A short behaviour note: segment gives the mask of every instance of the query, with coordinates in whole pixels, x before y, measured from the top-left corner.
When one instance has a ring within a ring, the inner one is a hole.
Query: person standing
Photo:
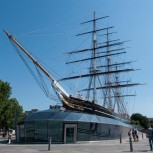
[[[12,136],[12,131],[8,131],[8,144],[11,144]]]
[[[153,130],[150,125],[149,128],[147,130],[147,136],[149,140],[150,149],[153,150]]]
[[[133,127],[132,132],[133,141],[136,141],[136,137],[135,130]]]
[[[8,137],[8,144],[11,144],[11,134],[9,134]]]
[[[139,141],[138,130],[136,128],[135,131],[136,141]]]
[[[130,129],[130,131],[128,133],[129,139],[132,139],[132,129]]]

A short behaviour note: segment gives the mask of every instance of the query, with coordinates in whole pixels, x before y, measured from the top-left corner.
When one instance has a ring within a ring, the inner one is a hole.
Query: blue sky
[[[58,73],[58,75],[63,76],[65,72],[64,61],[65,59],[62,53],[75,48],[76,50],[78,43],[72,36],[84,30],[80,28],[80,23],[92,18],[93,14],[93,11],[96,11],[96,16],[99,17],[108,15],[109,17],[106,22],[106,26],[115,26],[115,31],[117,31],[117,37],[123,40],[131,40],[128,44],[128,52],[127,59],[137,60],[133,67],[141,69],[141,71],[136,71],[133,77],[134,82],[146,83],[146,85],[137,87],[136,92],[137,96],[129,102],[129,109],[130,113],[140,113],[149,117],[153,117],[153,71],[152,67],[153,63],[153,22],[152,18],[153,14],[153,0],[76,0],[21,0],[0,0],[0,54],[1,52],[0,61],[0,79],[4,81],[9,82],[12,88],[12,93],[11,97],[15,97],[23,107],[25,111],[33,108],[37,108],[41,110],[48,109],[50,104],[55,102],[48,100],[35,81],[19,57],[2,30],[5,29],[15,36],[33,55],[38,56],[38,58],[50,65],[52,71]]]

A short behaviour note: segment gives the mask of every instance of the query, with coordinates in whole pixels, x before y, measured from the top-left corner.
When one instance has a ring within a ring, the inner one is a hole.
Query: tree
[[[149,124],[149,121],[146,116],[144,116],[138,113],[134,113],[136,114],[132,114],[131,118],[132,122],[135,121],[135,122],[138,121],[142,127],[147,128],[148,128]]]
[[[0,80],[0,102],[3,102],[7,100],[8,98],[9,100],[9,96],[10,98],[12,88],[11,88],[9,83],[8,82],[4,82]]]
[[[9,128],[13,128],[15,126],[15,122],[17,122],[21,120],[22,118],[22,113],[23,109],[22,108],[19,104],[16,98],[10,98],[11,92],[12,92],[12,88],[11,88],[9,83],[8,82],[4,82],[0,80],[0,128],[8,129]]]
[[[138,125],[140,125],[140,122],[137,120],[131,120],[131,124]]]

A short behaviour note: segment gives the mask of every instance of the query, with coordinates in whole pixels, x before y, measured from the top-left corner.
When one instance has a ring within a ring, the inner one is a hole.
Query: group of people
[[[153,150],[153,127],[152,129],[150,125],[146,132],[146,135],[149,140],[150,150]],[[130,131],[128,133],[130,139],[134,138],[133,139],[133,141],[139,141],[138,133],[137,129],[130,129]]]
[[[139,141],[138,130],[136,129],[130,129],[129,133],[128,131],[129,138],[131,138],[132,139],[133,137],[133,141]]]

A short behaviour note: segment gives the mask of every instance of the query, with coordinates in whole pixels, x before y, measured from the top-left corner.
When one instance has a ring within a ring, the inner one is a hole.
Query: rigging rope
[[[44,92],[47,96],[48,98],[50,95],[49,90],[47,86],[44,81],[43,77],[40,72],[37,66],[35,64],[35,67],[37,71],[41,85]]]
[[[30,32],[24,33],[21,35],[17,35],[14,37],[21,37],[25,35],[30,35],[31,33],[38,32],[43,30],[47,30],[53,28],[54,27],[58,27],[56,26],[66,24],[72,22],[73,24],[75,20],[76,21],[86,17],[91,16],[91,13],[87,13],[89,14],[80,17],[76,19],[71,20],[56,24],[52,25],[54,26],[48,27],[41,29],[34,30]],[[50,35],[64,34],[66,33],[64,31],[63,33],[58,33],[52,34]],[[75,29],[67,31],[67,32],[71,32],[76,30],[81,28],[76,28],[78,29]],[[35,34],[34,36],[36,36]]]
[[[15,45],[10,39],[10,41],[12,45],[15,49],[22,60],[30,72],[37,83],[42,90],[46,96],[47,97],[49,97],[50,93],[49,95],[49,91],[47,87],[46,89],[47,86],[46,86],[44,81],[39,71],[38,72],[38,68],[37,71],[39,75],[39,80],[32,70],[26,61],[21,54],[18,48],[17,49],[17,45],[16,47]]]

